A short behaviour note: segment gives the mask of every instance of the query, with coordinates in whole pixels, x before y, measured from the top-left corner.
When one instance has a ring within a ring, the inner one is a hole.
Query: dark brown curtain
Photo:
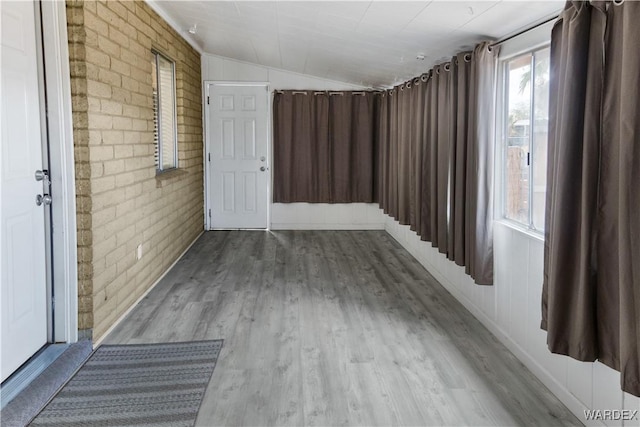
[[[497,49],[490,50],[489,43],[482,43],[472,52],[458,54],[448,63],[438,65],[427,73],[382,93],[377,98],[377,133],[376,138],[378,173],[377,183],[380,207],[389,215],[418,233],[423,241],[427,241],[458,264],[466,266],[466,270],[478,284],[493,284],[493,238],[492,234],[494,117],[497,62]]]
[[[398,168],[399,164],[398,147],[398,137],[399,101],[398,90],[393,90],[389,92],[389,108],[390,112],[389,129],[389,176],[387,205],[389,213],[394,219],[399,220],[398,209]]]
[[[376,115],[376,134],[374,139],[377,153],[377,197],[380,206],[386,214],[389,214],[389,193],[390,167],[390,139],[389,134],[390,130],[390,97],[387,92],[377,94],[375,105]]]
[[[316,117],[319,112],[315,104],[319,99],[304,93],[295,93],[290,92],[274,95],[274,139],[279,142],[274,145],[274,200],[286,202],[297,201],[317,201],[329,197],[328,180],[328,145],[327,126],[317,129],[317,123],[324,121]],[[285,141],[286,147],[277,149],[284,144],[279,141]],[[287,179],[294,175],[297,179]],[[319,170],[325,165],[324,171]],[[320,107],[320,112],[325,110]]]
[[[466,171],[464,172],[466,181],[465,196],[459,198],[456,202],[464,201],[465,223],[454,223],[456,230],[464,230],[465,242],[465,270],[477,284],[488,285],[493,284],[493,242],[494,160],[495,130],[495,97],[496,91],[498,47],[491,47],[489,42],[478,44],[472,53],[470,67],[468,106],[469,110],[469,125],[467,138]]]
[[[374,168],[376,159],[374,92],[348,92],[279,91],[274,93],[273,107],[274,131],[274,202],[288,203],[295,202],[331,203],[375,202]]]
[[[451,188],[450,214],[448,248],[448,257],[461,266],[465,266],[466,217],[472,213],[466,209],[467,183],[468,140],[473,135],[473,131],[470,127],[469,116],[471,108],[469,100],[470,92],[471,53],[461,53],[456,56],[454,63],[456,70],[455,103],[456,107],[455,116],[455,138],[452,142],[450,154],[451,162],[450,176],[452,181]]]
[[[436,66],[428,73],[383,92],[360,92],[316,93],[309,91],[285,91],[276,93],[274,99],[274,202],[333,202],[340,203],[377,201],[384,212],[413,230],[456,263],[465,266],[467,272],[479,284],[493,284],[493,255],[492,242],[494,113],[497,49],[492,51],[487,43],[482,43],[472,52],[459,54],[450,62]]]
[[[428,210],[424,212],[423,221],[429,222],[429,236],[426,240],[431,242],[434,247],[438,247],[438,238],[440,235],[438,228],[438,213],[442,208],[438,206],[438,160],[438,149],[439,123],[438,119],[439,115],[439,106],[438,102],[441,83],[440,74],[441,65],[431,69],[431,78],[428,83],[430,88],[426,106],[427,114],[427,129],[425,143],[425,150],[429,151],[428,158],[429,162],[424,167],[424,173],[428,175],[428,186],[424,189],[428,200]]]
[[[435,140],[437,132],[437,122],[433,113],[434,104],[437,107],[434,97],[437,92],[434,88],[433,77],[433,69],[427,75],[428,79],[425,85],[425,92],[424,96],[425,102],[423,118],[424,127],[423,134],[423,140],[421,178],[422,191],[420,215],[420,226],[418,231],[422,241],[433,241],[433,234],[432,211],[435,216],[435,202],[432,197],[432,171],[434,170],[432,159],[432,145],[431,141]]]
[[[449,198],[449,185],[450,151],[453,130],[455,125],[454,106],[454,69],[451,63],[447,63],[435,67],[432,82],[434,86],[434,103],[429,106],[437,124],[434,134],[435,138],[428,142],[432,149],[432,186],[431,190],[432,202],[436,209],[432,211],[432,229],[436,231],[432,240],[432,245],[438,248],[439,252],[447,254]]]
[[[426,109],[425,97],[427,89],[427,76],[421,76],[387,91],[381,92],[377,98],[378,123],[376,139],[380,166],[378,180],[380,198],[379,203],[384,212],[405,225],[410,225],[412,230],[420,232],[422,199],[426,191],[422,184],[423,152],[425,145],[425,131],[427,127],[424,121],[425,107]]]
[[[397,219],[401,224],[406,225],[410,223],[411,191],[411,133],[412,106],[411,85],[401,85],[396,92],[396,96],[398,101],[397,127],[398,167],[398,196]]]
[[[640,179],[640,109],[637,104],[640,93],[640,51],[637,44],[640,39],[640,3],[628,1],[619,6],[609,2],[577,2],[568,2],[553,29],[551,45],[551,84],[546,221],[543,295],[542,300],[542,327],[548,331],[547,341],[551,351],[585,361],[598,360],[621,372],[622,389],[640,397],[640,194],[637,190]]]
[[[411,230],[420,233],[422,218],[421,212],[423,192],[422,181],[422,173],[423,153],[425,142],[425,134],[426,128],[424,119],[426,104],[426,95],[428,75],[423,75],[413,80],[410,84],[411,98],[410,139],[410,185],[411,189],[410,202],[410,212],[409,223]]]

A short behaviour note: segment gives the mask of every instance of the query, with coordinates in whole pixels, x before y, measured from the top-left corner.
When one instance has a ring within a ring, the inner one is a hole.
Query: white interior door
[[[0,53],[1,59],[1,104],[0,197],[1,323],[1,377],[3,381],[47,342],[47,297],[45,243],[45,206],[36,206],[36,195],[43,193],[43,182],[37,182],[33,174],[43,166],[40,115],[38,64],[36,43],[35,6],[34,1],[20,1],[10,2],[0,1],[1,29]]]
[[[267,228],[268,187],[269,179],[268,156],[268,91],[266,86],[213,84],[209,86],[208,101],[209,126],[207,135],[210,159],[209,176],[209,188],[210,228]]]

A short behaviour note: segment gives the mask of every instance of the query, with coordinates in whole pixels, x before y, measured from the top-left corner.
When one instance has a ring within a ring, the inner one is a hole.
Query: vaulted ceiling
[[[205,52],[247,62],[369,87],[387,87],[423,73],[435,64],[446,60],[458,52],[471,49],[478,42],[489,39],[500,39],[556,15],[564,5],[564,0],[528,1],[263,1],[183,1],[154,1],[156,6]],[[416,59],[420,55],[424,55],[424,59]]]

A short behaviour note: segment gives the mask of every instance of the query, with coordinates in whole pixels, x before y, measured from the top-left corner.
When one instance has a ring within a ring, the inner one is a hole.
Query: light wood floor
[[[106,339],[104,343],[144,343],[224,338],[225,343],[198,416],[198,425],[292,425],[296,426],[397,425],[580,425],[579,421],[501,344],[433,278],[419,263],[384,231],[222,231],[205,233],[167,276]]]

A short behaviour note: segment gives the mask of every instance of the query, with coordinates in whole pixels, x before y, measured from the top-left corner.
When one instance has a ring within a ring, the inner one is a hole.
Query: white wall
[[[640,410],[640,398],[621,392],[619,373],[599,363],[578,362],[570,358],[550,353],[546,345],[546,332],[540,329],[543,268],[543,240],[537,236],[531,235],[500,222],[494,222],[494,254],[495,282],[493,286],[477,286],[464,272],[463,268],[448,260],[427,242],[423,242],[408,226],[404,226],[387,216],[385,229],[423,265],[429,272],[504,344],[586,425],[603,425],[599,422],[586,422],[584,415],[584,409],[619,409]],[[606,426],[624,425],[621,421],[605,421]],[[624,423],[625,426],[639,426],[640,420]]]
[[[321,204],[294,203],[290,204],[271,204],[270,219],[271,228],[276,229],[384,229],[384,221],[377,211],[377,204]],[[204,54],[202,58],[202,78],[206,81],[268,82],[271,91],[289,89],[306,90],[359,90],[363,87],[342,82],[334,81],[238,61],[214,55]]]
[[[319,204],[299,203],[287,204],[277,203],[272,205],[272,217],[271,228],[275,230],[290,229],[300,229],[304,230],[315,229],[327,229],[372,230],[385,228],[385,221],[377,204],[360,203],[342,204]]]
[[[202,80],[222,81],[270,82],[270,90],[280,90],[291,89],[302,90],[306,89],[315,90],[359,90],[363,87],[347,83],[335,81],[258,65],[235,60],[215,55],[205,54],[202,58]]]

